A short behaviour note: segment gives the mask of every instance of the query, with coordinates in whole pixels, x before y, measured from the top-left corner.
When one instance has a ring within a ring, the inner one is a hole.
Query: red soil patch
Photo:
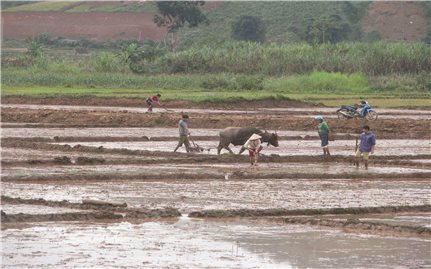
[[[367,15],[362,18],[362,31],[367,32],[376,31],[380,33],[385,40],[394,41],[403,41],[412,42],[419,41],[426,35],[427,27],[427,23],[424,17],[422,5],[418,2],[377,1],[371,3]]]
[[[142,40],[146,39],[157,40],[163,39],[166,35],[166,29],[157,27],[153,20],[154,14],[148,13],[73,13],[51,12],[2,12],[3,37],[13,39],[23,39],[44,33],[54,36],[61,36],[67,38],[79,39],[84,37],[102,40],[127,39],[138,39]]]

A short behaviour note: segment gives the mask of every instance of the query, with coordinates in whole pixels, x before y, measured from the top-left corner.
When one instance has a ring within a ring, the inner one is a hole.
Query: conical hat
[[[256,140],[261,138],[261,136],[257,134],[254,133],[249,139],[250,140]]]

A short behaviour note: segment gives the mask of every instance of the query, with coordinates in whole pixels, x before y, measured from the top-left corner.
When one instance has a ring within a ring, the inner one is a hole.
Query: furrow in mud
[[[126,203],[116,203],[93,200],[84,200],[80,203],[76,203],[67,201],[48,201],[41,198],[37,199],[29,199],[15,198],[1,195],[2,203],[17,204],[42,205],[52,207],[60,207],[85,210],[101,211],[103,213],[109,212],[108,213],[107,217],[98,217],[99,212],[75,212],[56,214],[44,214],[40,215],[28,214],[8,214],[2,213],[2,221],[4,216],[11,218],[5,218],[5,221],[10,222],[29,221],[27,222],[36,221],[87,220],[90,220],[85,218],[102,219],[110,219],[110,216],[115,219],[122,218],[144,218],[175,217],[182,216],[178,209],[172,208],[153,209],[145,208],[128,208]],[[36,218],[41,215],[40,219]],[[92,216],[93,213],[97,215]],[[48,219],[52,217],[54,219]]]
[[[431,212],[431,205],[423,205],[419,206],[393,206],[371,207],[364,207],[356,208],[352,207],[346,208],[334,208],[312,209],[290,210],[292,209],[277,209],[255,210],[251,209],[229,210],[212,210],[198,211],[189,213],[189,217],[202,218],[219,218],[242,217],[250,217],[289,216],[312,215],[325,215],[348,214],[361,214],[384,213],[409,212]]]
[[[162,113],[163,114],[148,114],[108,112],[69,111],[20,109],[4,108],[1,110],[2,120],[6,122],[14,123],[18,122],[51,124],[56,123],[64,124],[66,122],[72,125],[90,127],[90,126],[143,127],[175,127],[179,119],[179,115]],[[189,128],[212,128],[221,129],[227,126],[255,126],[261,128],[280,130],[302,130],[307,131],[314,130],[315,126],[311,114],[310,118],[294,117],[287,117],[284,115],[275,115],[271,116],[265,115],[221,115],[197,114],[191,118]],[[417,120],[405,119],[380,119],[376,121],[368,123],[379,138],[430,138],[429,128],[431,120],[426,118]],[[328,123],[333,131],[337,133],[358,133],[366,122],[361,120],[348,120],[328,119]],[[405,126],[405,128],[399,128],[399,126]]]
[[[283,218],[283,222],[287,224],[291,224],[314,225],[330,227],[343,229],[343,231],[357,233],[378,235],[389,236],[393,236],[395,235],[403,237],[408,237],[417,236],[423,238],[431,238],[431,228],[423,227],[415,227],[404,225],[393,225],[389,224],[366,221],[361,221],[355,218],[348,219],[347,221],[333,220],[328,219],[308,218]]]

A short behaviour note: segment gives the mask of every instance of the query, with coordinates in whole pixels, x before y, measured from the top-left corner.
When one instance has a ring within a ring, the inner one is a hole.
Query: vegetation
[[[265,28],[263,22],[258,18],[251,16],[241,16],[236,22],[232,24],[232,38],[236,40],[248,41],[255,42],[265,42]]]
[[[285,1],[227,1],[216,9],[207,12],[206,14],[211,23],[209,26],[201,25],[197,29],[185,31],[182,38],[184,41],[183,47],[187,47],[191,44],[204,44],[217,43],[230,39],[231,26],[240,16],[252,16],[261,20],[266,27],[266,39],[268,43],[277,43],[282,44],[296,42],[306,42],[310,30],[310,26],[313,22],[313,18],[335,17],[339,20],[337,22],[341,27],[337,33],[344,37],[343,41],[353,41],[360,40],[361,36],[360,25],[359,21],[367,9],[369,2],[349,2],[345,1],[333,2],[309,1],[311,2]]]
[[[142,2],[136,1],[130,2],[126,1],[110,2],[105,2],[102,6],[96,2],[74,1],[63,1],[59,2],[47,1],[1,1],[2,9],[8,12],[31,12],[40,11],[45,12],[52,11],[75,12],[135,12],[152,13],[158,10],[153,2]]]

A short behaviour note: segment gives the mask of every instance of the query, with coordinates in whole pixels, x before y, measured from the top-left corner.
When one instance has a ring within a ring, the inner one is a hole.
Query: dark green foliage
[[[382,40],[382,38],[381,34],[377,31],[371,31],[373,32],[368,32],[363,34],[362,39],[363,41],[368,42],[377,42]]]
[[[1,3],[1,8],[2,10],[13,7],[17,6],[24,5],[32,3],[41,2],[39,1],[0,1]]]
[[[170,33],[175,33],[187,23],[189,27],[195,27],[202,23],[208,23],[206,16],[202,13],[199,7],[204,5],[206,3],[203,1],[157,1],[156,4],[160,15],[154,15],[154,22],[160,27],[166,27]]]
[[[152,63],[158,58],[162,56],[166,53],[166,50],[160,47],[154,42],[146,42],[142,47],[135,43],[130,44],[123,49],[123,59],[128,63],[131,70],[136,73],[143,73],[150,72],[153,66]]]
[[[251,16],[242,16],[232,24],[232,38],[236,40],[250,41],[255,42],[265,42],[265,29],[264,24],[261,19]]]
[[[431,2],[427,1],[423,1],[425,2],[422,2],[423,10],[425,17],[427,21],[427,33],[425,37],[423,38],[423,42],[426,42],[427,44],[431,44]]]
[[[333,43],[341,41],[347,38],[348,34],[351,30],[349,24],[343,22],[340,16],[336,15],[330,15],[332,16],[317,18],[319,19],[310,19],[309,24],[307,28],[306,39],[309,43],[319,44],[324,43]]]

